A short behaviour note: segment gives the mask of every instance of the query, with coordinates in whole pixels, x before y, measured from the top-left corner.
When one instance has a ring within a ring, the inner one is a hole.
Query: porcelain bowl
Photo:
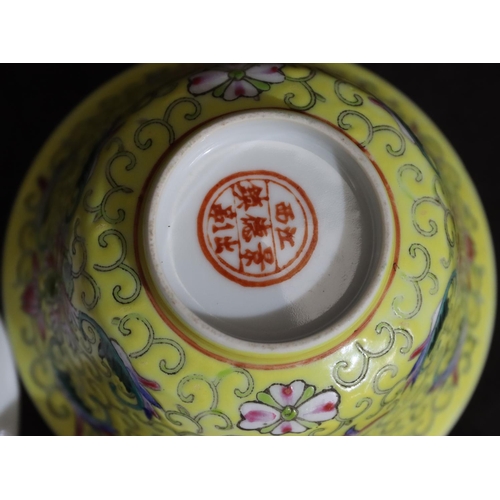
[[[401,93],[365,69],[352,65],[235,64],[204,67],[197,65],[147,65],[133,68],[96,91],[59,126],[34,161],[15,203],[7,235],[3,263],[3,287],[7,325],[22,381],[47,423],[58,434],[269,435],[446,434],[469,400],[483,368],[491,337],[496,290],[494,261],[490,234],[479,198],[459,158],[433,123]]]

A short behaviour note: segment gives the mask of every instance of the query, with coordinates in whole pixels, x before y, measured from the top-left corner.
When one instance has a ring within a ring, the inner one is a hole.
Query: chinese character
[[[235,227],[233,226],[235,225],[228,223],[223,226],[220,226],[212,225],[212,232],[215,233],[221,230],[231,229]]]
[[[236,217],[236,214],[231,206],[227,207],[228,208],[223,209],[221,204],[213,204],[210,210],[209,217],[213,217],[216,223],[223,223],[226,218],[232,219]]]
[[[262,207],[262,202],[268,198],[260,196],[263,188],[256,186],[249,182],[250,186],[248,187],[244,186],[241,182],[236,184],[236,187],[233,187],[233,195],[238,198],[242,202],[236,207],[240,209],[243,205],[246,212],[248,208],[257,206]]]
[[[285,229],[277,228],[276,230],[278,234],[280,245],[282,251],[285,247],[285,243],[288,242],[292,248],[294,245],[294,237],[297,228],[295,226],[294,228],[286,227]]]
[[[216,245],[215,252],[217,254],[221,253],[225,250],[232,252],[233,250],[232,246],[234,245],[238,245],[239,244],[237,240],[231,240],[231,236],[227,236],[222,238],[220,237],[215,237],[214,240]]]
[[[254,237],[262,237],[267,236],[268,230],[271,226],[270,224],[266,223],[267,219],[263,217],[256,217],[246,214],[248,216],[241,219],[244,225],[242,232],[243,239],[248,242]]]
[[[288,224],[289,219],[294,220],[295,217],[292,209],[289,203],[288,204],[284,202],[281,202],[275,205],[275,217],[277,221],[283,224]]]
[[[240,254],[240,257],[247,260],[246,266],[250,266],[253,262],[254,263],[261,266],[261,271],[264,271],[265,267],[265,263],[272,264],[274,263],[274,256],[272,251],[270,247],[266,247],[263,251],[261,241],[258,245],[258,250],[254,251],[247,249],[245,254]]]

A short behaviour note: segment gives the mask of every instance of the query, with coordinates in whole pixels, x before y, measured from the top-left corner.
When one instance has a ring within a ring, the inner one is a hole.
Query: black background
[[[464,162],[479,192],[487,213],[496,249],[500,247],[499,236],[498,201],[499,195],[495,174],[499,170],[498,143],[500,139],[498,119],[500,108],[500,101],[496,94],[498,65],[396,64],[364,64],[368,68],[383,77],[402,91],[429,115],[453,145]],[[123,64],[67,64],[4,65],[0,69],[3,109],[2,179],[1,198],[0,235],[4,234],[10,208],[23,177],[35,155],[56,126],[79,102],[103,83],[130,66]],[[451,435],[500,435],[496,426],[500,403],[497,388],[498,375],[496,371],[500,360],[500,341],[497,321],[489,357],[479,384],[466,410],[452,431]],[[26,435],[52,435],[41,419],[23,389],[22,402],[21,434]]]

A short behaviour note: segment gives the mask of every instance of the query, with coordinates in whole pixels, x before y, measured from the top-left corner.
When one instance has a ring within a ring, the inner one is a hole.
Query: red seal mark
[[[292,277],[306,265],[316,246],[318,229],[315,211],[305,192],[295,183],[283,175],[268,171],[260,170],[236,173],[223,179],[210,190],[204,199],[198,215],[198,239],[205,256],[215,269],[227,278],[243,286],[261,287],[280,283]]]

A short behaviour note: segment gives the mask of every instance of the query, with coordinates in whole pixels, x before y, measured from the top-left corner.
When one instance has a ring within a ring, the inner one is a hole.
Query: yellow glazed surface
[[[15,205],[7,235],[3,267],[6,320],[23,382],[46,421],[58,434],[210,434],[231,435],[284,434],[317,435],[372,434],[376,435],[447,434],[462,412],[478,380],[489,347],[496,297],[493,251],[486,220],[478,196],[458,157],[434,124],[405,97],[383,80],[356,66],[327,64],[301,67],[277,65],[279,77],[275,83],[255,82],[256,98],[242,96],[229,100],[223,89],[196,93],[196,75],[171,81],[190,68],[173,65],[136,67],[106,85],[81,104],[52,135],[30,169]],[[386,270],[373,301],[344,333],[304,352],[258,354],[236,351],[209,342],[176,318],[154,290],[146,267],[139,238],[144,197],[160,158],[167,157],[176,141],[221,116],[255,109],[280,109],[306,113],[336,128],[360,146],[379,173],[391,204],[394,238],[391,244],[392,264]],[[266,407],[277,416],[270,425],[250,425],[250,410],[264,411]],[[325,402],[324,420],[305,418],[307,401]],[[287,406],[272,394],[294,388],[300,399]],[[442,328],[430,336],[436,313],[444,318]],[[419,137],[423,147],[404,123]]]

